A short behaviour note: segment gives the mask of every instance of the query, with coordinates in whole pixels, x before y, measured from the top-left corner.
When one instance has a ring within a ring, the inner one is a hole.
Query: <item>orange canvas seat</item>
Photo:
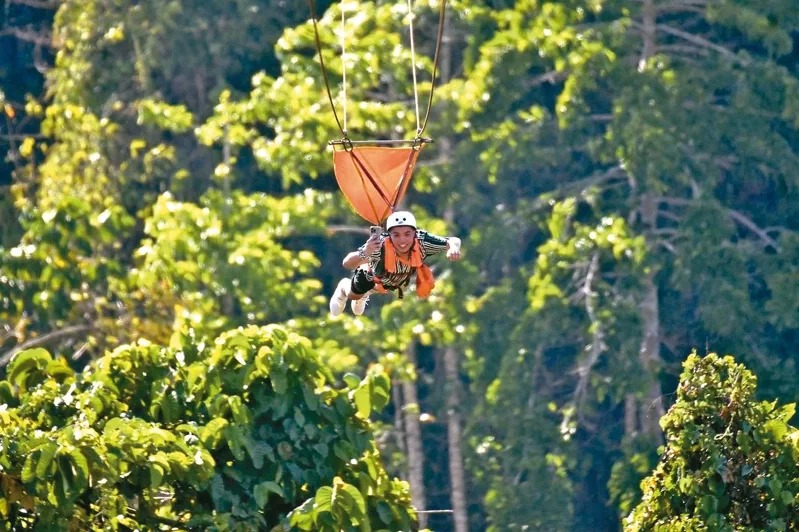
[[[421,150],[430,139],[423,137],[432,106],[440,50],[444,28],[446,0],[439,0],[439,12],[438,29],[430,81],[430,92],[423,120],[420,114],[413,22],[413,17],[408,17],[411,52],[411,71],[413,75],[413,100],[415,105],[416,137],[412,140],[379,140],[351,141],[347,131],[347,102],[346,63],[343,59],[347,38],[345,11],[341,5],[334,4],[330,9],[339,9],[341,17],[340,45],[342,53],[342,80],[343,120],[339,119],[325,63],[314,0],[308,0],[318,57],[325,88],[332,112],[342,136],[341,140],[329,142],[334,146],[334,171],[339,187],[355,211],[363,218],[375,225],[382,225],[404,196],[410,182],[415,164]]]
[[[413,170],[424,142],[405,146],[351,145],[338,144],[334,146],[334,171],[339,187],[355,211],[363,218],[376,225],[381,225],[404,195],[410,182]]]

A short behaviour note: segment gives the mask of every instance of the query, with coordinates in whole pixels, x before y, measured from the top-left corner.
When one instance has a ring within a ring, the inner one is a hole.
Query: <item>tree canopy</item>
[[[143,342],[117,348],[77,375],[65,360],[39,348],[19,353],[8,367],[8,380],[0,381],[4,407],[0,413],[0,473],[3,488],[0,508],[5,530],[37,529],[154,530],[168,527],[234,530],[272,529],[327,530],[356,529],[410,529],[415,518],[409,506],[408,484],[388,477],[381,464],[368,417],[389,401],[389,377],[376,365],[363,380],[349,374],[344,388],[333,387],[330,373],[310,348],[308,340],[278,326],[233,330],[214,338],[201,339],[190,333],[175,336],[168,347]]]
[[[625,530],[791,530],[796,528],[799,517],[797,498],[799,490],[799,430],[787,424],[795,414],[795,403],[779,406],[776,401],[757,401],[755,397],[756,377],[729,356],[721,358],[713,353],[701,358],[694,353],[685,362],[675,404],[661,422],[666,436],[666,447],[657,467],[643,483],[643,500],[625,522]]]

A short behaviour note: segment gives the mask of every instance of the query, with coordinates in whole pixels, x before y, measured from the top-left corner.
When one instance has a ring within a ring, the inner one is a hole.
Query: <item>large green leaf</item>
[[[256,485],[254,489],[254,495],[256,503],[259,507],[264,507],[267,505],[270,494],[274,494],[280,497],[283,497],[283,491],[280,485],[273,481],[265,481]]]
[[[42,372],[52,361],[52,357],[49,352],[42,348],[36,348],[23,351],[15,355],[8,367],[8,380],[24,390],[28,388],[30,383],[39,382],[42,377]]]

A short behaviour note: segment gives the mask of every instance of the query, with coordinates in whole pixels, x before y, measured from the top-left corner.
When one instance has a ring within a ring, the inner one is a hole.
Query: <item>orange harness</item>
[[[386,272],[393,273],[396,271],[396,262],[399,261],[414,268],[416,272],[416,288],[417,296],[422,299],[428,297],[435,285],[434,276],[431,269],[423,261],[421,250],[421,243],[417,237],[416,241],[412,247],[409,260],[398,255],[391,239],[385,239],[384,252],[384,267]],[[383,285],[379,277],[375,275],[375,290],[380,293],[386,293],[387,289]],[[399,294],[399,298],[403,297],[402,289],[398,286]]]

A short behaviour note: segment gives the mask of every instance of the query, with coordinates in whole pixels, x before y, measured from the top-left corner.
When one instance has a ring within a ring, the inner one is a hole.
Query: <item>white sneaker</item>
[[[362,315],[364,312],[368,302],[370,296],[366,295],[361,298],[356,300],[351,300],[351,307],[353,314],[358,315]]]
[[[329,302],[329,307],[331,316],[339,316],[345,310],[351,284],[351,280],[348,278],[343,278],[338,284],[334,293]]]

